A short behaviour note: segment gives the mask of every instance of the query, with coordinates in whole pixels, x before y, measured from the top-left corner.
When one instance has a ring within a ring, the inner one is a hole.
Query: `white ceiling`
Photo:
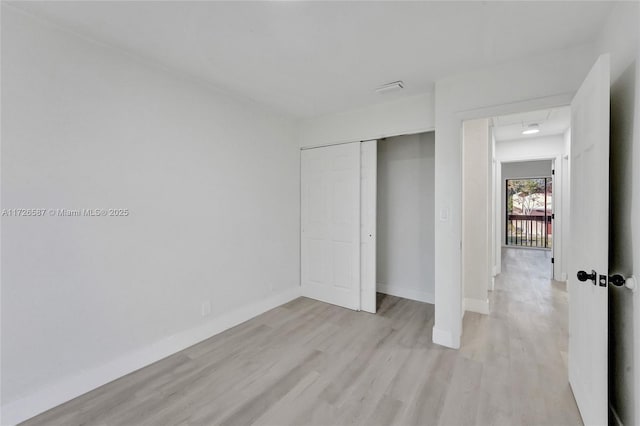
[[[189,75],[206,83],[244,96],[299,117],[308,117],[357,107],[432,90],[434,81],[449,74],[593,41],[612,6],[611,2],[317,2],[100,1],[51,2],[10,2],[15,6],[69,27],[73,30]],[[404,80],[405,89],[384,95],[374,93],[375,87],[396,80]]]
[[[557,108],[516,114],[506,115],[493,118],[493,130],[496,141],[505,141],[518,140],[546,136],[559,135],[563,134],[570,126],[571,115],[569,107]],[[527,125],[537,123],[541,132],[531,135],[523,135],[522,132]]]

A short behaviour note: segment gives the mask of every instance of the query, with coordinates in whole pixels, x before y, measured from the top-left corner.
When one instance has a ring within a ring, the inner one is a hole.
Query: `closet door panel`
[[[370,140],[361,143],[361,238],[361,310],[375,314],[376,310],[376,242],[377,174],[377,140]]]
[[[326,147],[303,150],[301,156],[301,227],[301,282],[304,296],[356,310],[360,310],[360,142]]]

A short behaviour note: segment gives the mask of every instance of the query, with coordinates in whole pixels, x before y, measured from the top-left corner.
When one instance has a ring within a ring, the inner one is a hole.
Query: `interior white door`
[[[603,55],[598,59],[575,96],[571,104],[572,126],[570,178],[570,194],[571,198],[569,268],[568,290],[569,294],[569,351],[568,356],[569,380],[585,425],[606,425],[608,421],[608,294],[607,286],[608,254],[609,111],[610,95],[610,68],[608,55]],[[583,271],[590,274],[596,271],[592,281],[589,276],[585,281],[577,280],[576,272]]]
[[[303,150],[301,156],[301,280],[303,295],[318,300],[356,310],[360,308],[360,142]]]
[[[376,310],[376,220],[377,186],[377,140],[361,142],[361,149],[361,255],[361,310],[375,314]]]

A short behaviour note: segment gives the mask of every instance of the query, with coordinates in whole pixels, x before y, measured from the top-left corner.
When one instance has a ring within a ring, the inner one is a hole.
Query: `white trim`
[[[434,304],[435,300],[434,294],[430,292],[426,291],[422,291],[410,289],[403,286],[396,285],[392,284],[387,284],[377,283],[377,292],[390,295],[395,296],[426,303]]]
[[[432,337],[433,343],[454,349],[460,349],[460,336],[455,336],[449,331],[444,330],[437,328],[434,326],[432,330]]]
[[[151,364],[178,352],[283,304],[300,297],[300,287],[295,287],[284,292],[222,315],[202,325],[165,338],[146,347],[124,355],[107,363],[66,378],[22,398],[5,404],[1,409],[2,415],[0,421],[1,425],[11,425],[19,423],[121,377]]]
[[[489,303],[488,299],[481,300],[479,299],[464,298],[463,305],[464,311],[474,312],[477,313],[487,315],[489,314]]]
[[[517,101],[493,105],[465,110],[461,110],[454,113],[454,117],[458,120],[462,121],[486,118],[496,116],[512,114],[532,111],[541,110],[570,105],[575,93],[562,93],[559,94],[529,99],[522,101]]]

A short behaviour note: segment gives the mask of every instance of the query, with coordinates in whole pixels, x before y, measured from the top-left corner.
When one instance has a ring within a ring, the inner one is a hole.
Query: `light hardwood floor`
[[[432,305],[378,294],[379,312],[375,315],[352,311],[304,298],[300,298],[163,360],[104,386],[28,421],[26,425],[250,425],[335,425],[352,424],[375,425],[557,425],[582,424],[567,381],[566,359],[567,337],[567,297],[564,284],[550,280],[549,254],[543,251],[508,249],[503,254],[503,271],[491,296],[492,313],[488,316],[470,313],[465,314],[462,349],[458,351],[443,348],[431,343],[434,310]]]

